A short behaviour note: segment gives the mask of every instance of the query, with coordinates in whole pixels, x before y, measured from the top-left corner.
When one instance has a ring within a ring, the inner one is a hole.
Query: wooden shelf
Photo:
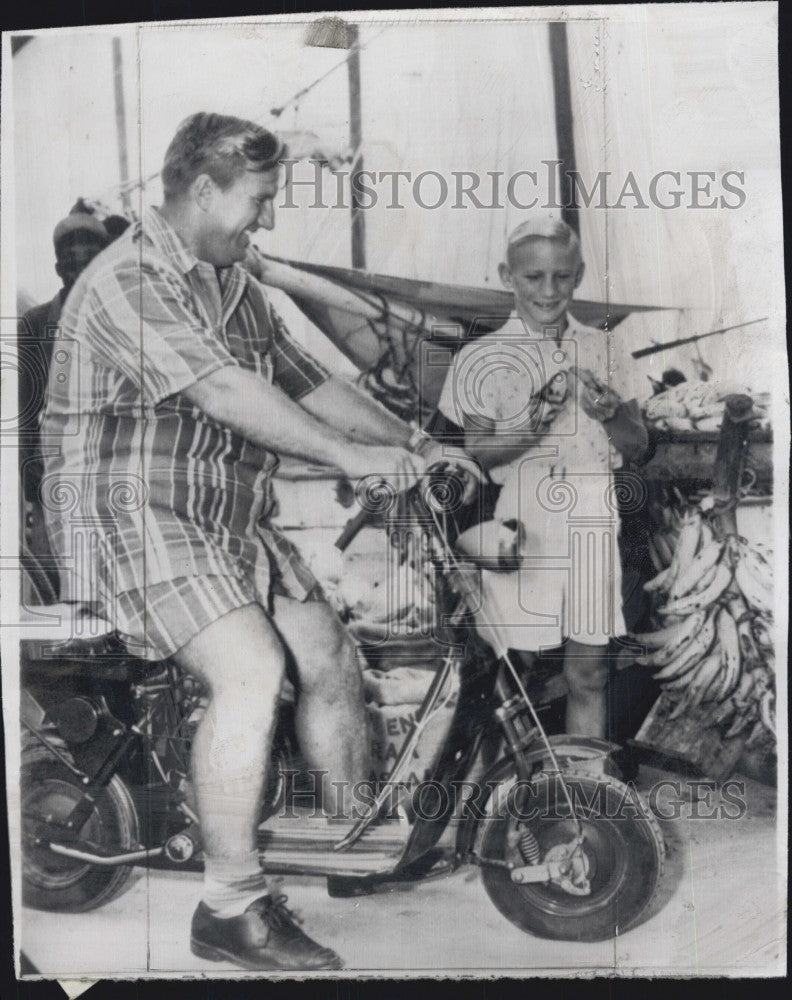
[[[711,481],[719,439],[719,432],[678,431],[674,432],[660,432],[654,456],[642,469],[644,476],[651,480],[693,479]],[[771,484],[773,479],[772,433],[768,431],[756,431],[748,436],[747,464],[756,475],[758,481]]]

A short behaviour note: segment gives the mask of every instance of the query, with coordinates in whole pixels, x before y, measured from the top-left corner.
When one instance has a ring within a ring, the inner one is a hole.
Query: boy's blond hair
[[[518,225],[509,235],[507,239],[506,254],[508,261],[513,250],[528,240],[534,238],[545,238],[555,240],[567,248],[576,250],[582,259],[580,240],[576,232],[564,221],[559,216],[539,214],[531,217]]]

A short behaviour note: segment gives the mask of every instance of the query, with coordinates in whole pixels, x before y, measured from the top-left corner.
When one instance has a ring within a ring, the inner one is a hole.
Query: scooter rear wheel
[[[595,941],[612,939],[635,925],[646,911],[661,881],[665,852],[662,835],[654,818],[644,808],[639,816],[629,787],[610,777],[571,773],[564,776],[573,787],[573,802],[583,830],[583,863],[590,885],[590,893],[577,895],[556,882],[520,884],[513,881],[509,870],[486,860],[521,866],[530,863],[525,850],[533,834],[543,860],[551,849],[573,842],[577,829],[559,782],[548,775],[539,775],[530,787],[530,797],[513,809],[506,808],[507,796],[501,795],[497,814],[486,819],[479,844],[484,888],[497,909],[517,927],[535,936],[556,940]],[[530,815],[530,804],[538,815],[529,819],[519,819]]]
[[[83,796],[84,790],[77,778],[44,747],[29,747],[23,751],[21,771],[22,811],[22,893],[24,905],[41,910],[61,912],[82,912],[97,908],[119,895],[125,888],[133,872],[131,865],[106,866],[95,865],[54,853],[41,840],[41,824],[53,825],[64,821]],[[93,811],[78,835],[85,840],[122,851],[138,847],[138,827],[136,810],[126,786],[115,776],[95,797]]]

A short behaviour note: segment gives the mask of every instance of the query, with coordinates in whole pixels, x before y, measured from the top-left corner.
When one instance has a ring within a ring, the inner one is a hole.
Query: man
[[[326,371],[292,340],[258,284],[240,267],[256,229],[272,229],[283,146],[271,132],[236,118],[200,113],[182,123],[166,153],[162,176],[165,201],[118,239],[77,284],[63,317],[63,327],[80,345],[63,383],[50,382],[45,428],[62,439],[61,455],[48,461],[47,472],[58,485],[73,476],[76,509],[59,514],[51,502],[49,526],[57,551],[68,557],[71,525],[81,519],[109,527],[98,546],[98,564],[66,574],[64,599],[92,594],[114,619],[127,647],[154,660],[169,656],[205,684],[211,702],[193,744],[193,776],[206,860],[203,897],[192,920],[191,949],[203,958],[231,960],[248,969],[339,968],[340,958],[303,934],[281,902],[267,895],[255,842],[265,768],[287,651],[298,667],[297,725],[301,748],[311,766],[324,771],[323,797],[326,808],[346,810],[350,785],[367,777],[367,741],[361,680],[352,643],[295,549],[267,520],[272,508],[270,481],[281,453],[331,465],[352,479],[374,472],[396,477],[401,489],[412,484],[440,449],[423,440],[419,455],[407,448],[420,436],[376,403]]]
[[[18,325],[19,377],[18,381],[20,452],[20,476],[25,507],[25,539],[28,551],[42,563],[42,572],[36,581],[42,599],[56,596],[57,580],[53,568],[45,566],[51,555],[44,525],[39,495],[42,467],[38,421],[43,404],[49,368],[63,304],[76,279],[96,255],[111,241],[104,226],[91,214],[73,211],[55,226],[53,237],[56,260],[55,269],[62,281],[62,287],[51,301],[35,307],[24,314]]]

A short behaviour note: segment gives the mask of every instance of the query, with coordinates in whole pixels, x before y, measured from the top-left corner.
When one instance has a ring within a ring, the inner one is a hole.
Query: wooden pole
[[[113,69],[116,125],[119,163],[119,173],[122,186],[121,197],[122,205],[125,212],[129,212],[131,208],[130,193],[126,186],[129,179],[126,127],[125,104],[123,88],[123,69],[121,45],[120,37],[113,37],[112,41]]]
[[[362,139],[362,114],[360,68],[360,56],[358,44],[359,33],[357,25],[348,25],[348,37],[350,53],[347,63],[348,69],[350,112],[350,143],[355,157],[351,169],[351,182],[363,170]],[[351,190],[351,258],[352,268],[366,268],[365,243],[365,225],[364,212],[360,203],[360,199],[353,182]]]
[[[559,196],[562,207],[562,217],[579,235],[579,209],[576,203],[574,186],[568,172],[576,170],[567,32],[566,24],[560,21],[549,23],[549,34],[551,65],[554,93],[556,138],[560,175]]]
[[[753,402],[750,396],[739,394],[726,397],[724,414],[713,471],[713,497],[715,501],[715,511],[721,531],[725,534],[737,534],[736,508],[753,411]]]

